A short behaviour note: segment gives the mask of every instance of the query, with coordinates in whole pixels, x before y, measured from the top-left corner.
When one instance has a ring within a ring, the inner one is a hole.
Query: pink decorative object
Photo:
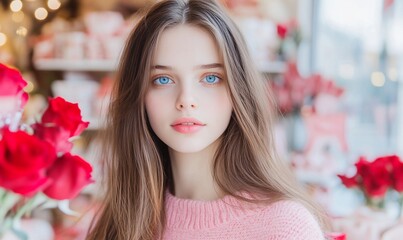
[[[296,113],[300,113],[301,108],[309,106],[313,108],[314,112],[319,109],[319,115],[323,112],[328,113],[333,112],[338,112],[338,100],[345,90],[335,85],[333,81],[329,80],[318,74],[314,74],[307,77],[302,76],[299,72],[297,64],[294,62],[288,62],[286,71],[284,74],[284,79],[281,81],[272,81],[272,87],[276,96],[280,110],[283,114]],[[331,104],[330,106],[326,106],[326,104]]]
[[[308,138],[307,143],[305,150],[307,153],[311,150],[315,142],[319,141],[324,138],[330,137],[335,139],[335,143],[340,145],[343,151],[347,151],[348,147],[346,139],[346,115],[343,113],[338,113],[340,114],[318,115],[315,114],[304,116],[304,119],[308,134]]]

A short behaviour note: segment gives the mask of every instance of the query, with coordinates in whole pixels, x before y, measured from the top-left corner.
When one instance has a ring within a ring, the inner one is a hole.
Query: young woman
[[[149,10],[135,28],[126,45],[111,106],[107,134],[107,192],[104,204],[88,237],[94,240],[111,239],[231,239],[312,240],[323,239],[320,213],[302,192],[288,169],[276,155],[272,134],[271,106],[264,81],[254,67],[247,52],[245,43],[233,22],[219,5],[211,0],[169,0],[159,2]]]

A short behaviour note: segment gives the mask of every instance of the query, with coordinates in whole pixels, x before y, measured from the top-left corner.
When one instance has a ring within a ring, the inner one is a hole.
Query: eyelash
[[[207,77],[211,77],[211,76],[216,78],[217,81],[213,83],[210,83],[206,81],[208,80],[204,81],[207,85],[214,85],[219,83],[222,79],[218,74],[207,74],[205,75],[204,75],[203,79],[202,77],[203,80],[207,78]]]
[[[173,81],[170,77],[166,76],[159,76],[153,79],[153,84],[161,86],[162,85],[166,85],[169,83],[164,84],[158,83],[156,82],[159,80],[164,78],[168,79],[168,83],[170,80],[170,82],[174,82]]]
[[[202,79],[202,83],[203,82],[207,85],[214,85],[219,83],[222,79],[218,74],[209,73],[209,74],[204,75]],[[159,86],[171,84],[174,82],[171,78],[172,77],[161,75],[163,76],[158,76],[154,78],[153,79],[152,83]],[[204,80],[208,77],[212,77],[211,76],[216,78],[217,81],[216,81],[212,83],[206,82],[208,81],[203,81]],[[168,81],[167,83],[158,83],[159,79],[160,80],[165,78],[169,80]]]

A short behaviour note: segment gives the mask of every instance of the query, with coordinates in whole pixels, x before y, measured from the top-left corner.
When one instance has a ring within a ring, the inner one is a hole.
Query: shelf
[[[76,60],[54,59],[38,59],[34,61],[35,67],[39,70],[47,70],[70,71],[98,71],[111,72],[116,70],[118,64],[116,60]]]
[[[34,61],[35,67],[39,70],[46,70],[69,71],[100,71],[111,72],[116,70],[118,63],[116,60],[76,60],[54,59],[38,59]],[[279,74],[284,73],[286,69],[286,65],[284,62],[276,61],[275,62],[271,62],[257,63],[257,66],[260,72],[264,73]]]

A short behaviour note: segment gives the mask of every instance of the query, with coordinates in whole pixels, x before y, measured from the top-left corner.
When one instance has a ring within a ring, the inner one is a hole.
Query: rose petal
[[[358,186],[357,179],[356,181],[356,176],[350,177],[352,178],[348,177],[347,177],[343,175],[337,175],[341,180],[343,184],[344,185],[348,188],[350,188]]]
[[[47,123],[54,124],[65,129],[70,132],[70,137],[79,135],[84,129],[88,127],[89,123],[83,121],[81,116],[81,112],[78,106],[78,104],[74,104],[67,101],[60,97],[57,97],[49,100],[49,105],[42,117],[42,123],[45,124]]]
[[[34,136],[32,136],[22,131],[11,132],[6,129],[4,129],[2,133],[3,135],[0,141],[0,186],[12,191],[25,195],[29,195],[33,194],[41,189],[47,181],[46,173],[46,169],[51,166],[56,159],[56,153],[54,148],[48,143]]]
[[[70,132],[65,129],[58,126],[46,126],[42,124],[35,124],[32,126],[34,130],[34,134],[45,141],[49,142],[51,144],[55,147],[57,153],[63,153],[68,152],[72,149],[73,145],[73,143],[69,141],[70,136]]]
[[[74,156],[69,153],[68,153],[57,159],[54,165],[50,168],[48,172],[48,176],[52,179],[51,185],[44,190],[45,194],[50,197],[58,200],[71,199],[78,195],[81,190],[87,185],[92,182],[91,177],[92,167],[88,163],[78,156]]]

